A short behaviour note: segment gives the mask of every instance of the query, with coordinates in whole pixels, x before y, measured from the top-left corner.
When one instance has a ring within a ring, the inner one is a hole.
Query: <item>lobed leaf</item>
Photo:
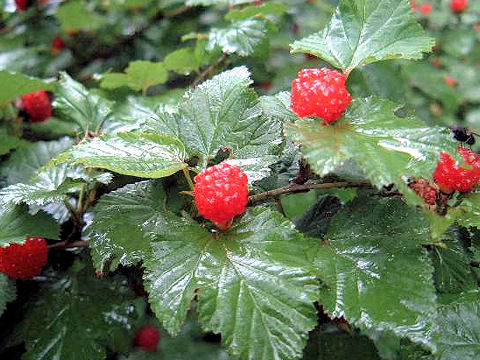
[[[333,172],[348,160],[353,159],[366,174],[367,178],[378,187],[394,183],[403,184],[402,176],[412,176],[430,178],[437,164],[440,152],[456,153],[457,144],[449,138],[448,132],[443,128],[427,126],[424,122],[413,116],[397,117],[397,111],[402,107],[392,102],[374,97],[359,99],[354,100],[342,119],[333,125],[323,126],[320,121],[309,119],[286,125],[286,135],[302,146],[303,153],[313,168],[319,175],[323,176]]]
[[[0,91],[0,107],[4,106],[4,105],[22,95],[33,91],[42,90],[53,90],[55,85],[36,78],[30,77],[20,73],[16,73],[5,70],[0,72],[0,84],[2,84]]]
[[[408,1],[402,0],[341,0],[336,11],[327,27],[323,30],[293,43],[291,47],[293,53],[308,53],[319,57],[334,66],[348,73],[356,67],[379,61],[391,59],[422,59],[422,52],[429,52],[434,44],[434,39],[427,36],[421,27],[414,19]]]

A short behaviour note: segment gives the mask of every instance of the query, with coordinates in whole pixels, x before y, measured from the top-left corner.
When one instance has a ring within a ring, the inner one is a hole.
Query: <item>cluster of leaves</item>
[[[369,358],[402,359],[477,359],[480,353],[478,270],[480,262],[480,198],[477,192],[452,197],[441,215],[426,208],[404,179],[431,177],[441,151],[456,153],[457,144],[444,126],[475,109],[473,66],[478,42],[471,28],[480,14],[475,4],[462,16],[452,16],[444,0],[427,20],[412,12],[408,0],[272,1],[224,0],[131,0],[91,1],[39,1],[26,12],[14,12],[10,0],[3,6],[0,45],[0,99],[1,133],[0,246],[23,242],[26,235],[44,236],[51,245],[49,265],[42,276],[18,285],[18,300],[10,304],[0,321],[6,324],[0,355],[24,351],[24,359],[156,359],[159,353],[129,352],[134,330],[146,322],[159,323],[166,332],[160,346],[162,358],[265,359],[334,358],[327,347],[368,347]],[[192,175],[223,160],[239,166],[248,174],[252,195],[249,208],[228,231],[220,232],[198,215],[189,194]],[[289,83],[299,68],[329,66],[345,73],[354,99],[339,122],[325,127],[316,119],[300,119],[289,109]],[[29,123],[17,99],[21,95],[42,88],[53,94],[54,117],[41,124]],[[423,57],[436,43],[416,20],[417,15],[430,32],[441,30],[441,52],[433,55],[446,69],[435,69]],[[15,283],[0,273],[0,312],[16,297]],[[437,82],[448,72],[458,71],[458,90]],[[201,332],[220,335],[225,351],[204,341]],[[52,37],[63,36],[66,46],[59,54],[49,52]],[[297,194],[287,194],[300,183],[315,190]],[[429,114],[424,107],[443,111]]]

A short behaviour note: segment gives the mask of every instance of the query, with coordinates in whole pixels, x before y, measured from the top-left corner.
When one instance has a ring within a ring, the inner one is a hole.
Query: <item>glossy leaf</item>
[[[317,56],[345,72],[349,72],[357,67],[378,61],[398,58],[409,59],[422,59],[422,53],[430,51],[434,44],[434,39],[425,35],[420,25],[414,21],[408,0],[341,0],[339,5],[329,24],[322,31],[295,42],[291,45],[293,53],[307,53]]]
[[[106,356],[106,347],[116,345],[119,350],[128,351],[137,320],[137,314],[135,308],[134,295],[130,290],[125,280],[119,278],[99,280],[95,278],[94,274],[83,270],[81,274],[66,275],[59,277],[47,278],[48,282],[42,284],[40,300],[29,307],[25,319],[21,325],[19,340],[25,340],[27,350],[23,358],[27,360],[51,360],[55,359],[70,360],[104,360]]]
[[[54,161],[60,163],[82,164],[88,167],[103,168],[120,174],[151,178],[158,178],[171,175],[187,166],[183,161],[186,157],[184,145],[175,138],[165,135],[137,132],[106,135],[84,142],[76,146]]]
[[[0,91],[0,107],[4,106],[8,102],[15,99],[21,95],[34,91],[41,90],[51,90],[55,87],[53,83],[48,83],[40,79],[35,78],[24,75],[20,73],[16,73],[4,70],[5,71],[0,71],[0,84],[2,84]]]
[[[389,331],[400,337],[408,337],[413,341],[431,346],[430,341],[430,321],[436,310],[436,297],[432,277],[433,270],[426,252],[421,246],[429,234],[428,224],[422,215],[421,211],[410,208],[400,199],[372,199],[361,197],[336,215],[326,236],[327,246],[320,250],[315,260],[327,289],[321,292],[321,302],[331,317],[344,317],[351,324],[357,327],[379,331]]]
[[[55,93],[55,100],[54,105],[57,115],[62,118],[70,121],[78,125],[84,132],[89,131],[98,131],[111,114],[111,103],[107,100],[97,95],[93,94],[80,83],[75,81],[67,73],[62,73],[59,81],[59,85]]]
[[[73,144],[72,139],[66,137],[59,140],[51,141],[47,142],[39,141],[35,143],[25,144],[18,149],[11,155],[9,159],[2,167],[1,171],[2,175],[6,177],[6,183],[10,185],[18,183],[26,183],[32,180],[37,171],[45,165],[53,158],[70,148]]]
[[[19,147],[22,143],[23,145],[24,141],[16,137],[0,132],[0,155],[4,155],[9,153],[12,149]]]
[[[437,358],[441,360],[455,360],[459,359],[466,360],[477,360],[480,353],[480,305],[477,294],[477,301],[472,301],[460,303],[454,303],[439,308],[439,314],[437,319],[438,325],[434,335],[434,339],[437,346]]]
[[[179,138],[184,144],[190,157],[198,156],[200,161],[200,167],[206,166],[208,160],[215,157],[218,151],[222,149],[228,151],[232,159],[268,158],[269,155],[274,162],[283,142],[282,135],[282,124],[285,114],[289,112],[281,101],[267,97],[257,98],[256,94],[248,87],[251,83],[250,74],[245,67],[239,67],[224,72],[205,82],[185,95],[179,105],[178,113],[166,112],[159,114],[157,120],[151,122],[150,127],[153,132],[171,134]]]
[[[461,202],[459,206],[454,208],[449,209],[449,216],[455,218],[458,224],[467,227],[471,226],[473,227],[480,228],[480,193],[470,193],[463,197]]]
[[[467,249],[462,245],[459,232],[451,229],[442,237],[441,242],[437,246],[433,245],[429,251],[432,262],[435,269],[434,276],[435,284],[438,292],[443,293],[460,293],[468,290],[477,288],[477,284],[473,276],[470,264],[471,260],[471,256],[467,253]]]
[[[319,120],[303,120],[287,125],[286,132],[289,137],[302,146],[303,153],[312,167],[319,175],[323,176],[333,172],[348,160],[353,159],[366,174],[369,180],[378,187],[393,183],[404,183],[401,179],[403,175],[429,178],[436,166],[440,152],[444,151],[456,155],[456,144],[449,137],[448,131],[438,127],[430,127],[414,116],[398,117],[397,112],[401,107],[389,101],[371,97],[372,98],[354,100],[342,119],[336,123],[328,126],[323,126]]]
[[[14,281],[10,280],[5,274],[1,273],[0,274],[0,316],[2,315],[6,308],[7,304],[8,303],[12,301],[16,298],[16,289]]]
[[[125,73],[108,73],[104,75],[100,86],[107,89],[115,89],[123,86],[127,86],[134,90],[138,91],[142,90],[145,94],[149,87],[167,82],[168,77],[167,70],[162,62],[158,62],[156,63],[148,61],[137,60],[130,63],[128,67],[126,68]]]
[[[25,206],[16,206],[12,204],[8,204],[2,203],[0,207],[0,246],[4,247],[12,243],[24,243],[26,236],[37,236],[52,239],[59,239],[59,225],[49,216],[43,212],[39,212],[31,216]]]
[[[85,3],[79,0],[73,0],[62,4],[56,13],[56,16],[60,21],[63,30],[68,31],[89,30],[96,29],[105,23],[107,19],[92,11],[91,7],[85,6]]]
[[[308,242],[293,229],[293,225],[279,214],[259,207],[248,211],[230,231],[223,233],[212,233],[195,222],[167,213],[145,226],[152,239],[152,253],[144,262],[146,269],[144,277],[152,308],[167,330],[174,334],[179,331],[194,296],[198,295],[199,303],[198,310],[202,326],[205,330],[221,333],[223,341],[233,354],[237,354],[241,359],[282,358],[294,359],[301,357],[308,333],[316,324],[316,312],[312,302],[318,297],[315,276],[307,259]]]
[[[237,54],[240,56],[247,56],[253,54],[258,46],[260,45],[267,35],[267,27],[264,21],[257,19],[248,19],[235,22],[226,28],[220,29],[214,28],[210,33],[208,48],[212,50],[217,47],[221,48],[223,53],[230,54]]]
[[[97,271],[115,270],[119,263],[126,266],[138,264],[150,249],[150,243],[144,236],[142,224],[153,221],[156,217],[160,216],[165,207],[164,191],[161,184],[148,181],[128,185],[103,196],[96,205],[94,220],[89,234],[91,253]]]

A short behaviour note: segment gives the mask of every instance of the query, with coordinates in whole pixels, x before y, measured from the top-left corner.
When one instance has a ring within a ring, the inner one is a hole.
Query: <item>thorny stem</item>
[[[88,247],[89,245],[89,241],[85,240],[79,240],[81,241],[70,242],[64,241],[60,242],[50,245],[48,245],[48,249],[60,249],[69,248],[84,247]]]
[[[199,74],[195,80],[192,85],[194,87],[196,86],[202,81],[212,74],[215,69],[223,62],[227,59],[228,55],[226,54],[222,54],[216,61],[201,73]]]
[[[291,184],[283,187],[258,194],[249,196],[249,203],[260,201],[266,198],[271,197],[276,197],[280,195],[300,192],[307,191],[315,189],[329,189],[334,188],[357,187],[369,187],[372,185],[368,182],[333,182],[335,183],[312,184],[307,184],[303,185],[297,184]]]
[[[193,191],[194,189],[194,185],[192,180],[190,176],[189,169],[187,168],[183,168],[182,170],[191,190]]]

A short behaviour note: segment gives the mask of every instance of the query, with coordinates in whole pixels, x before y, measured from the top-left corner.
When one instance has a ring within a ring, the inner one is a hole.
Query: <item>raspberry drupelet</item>
[[[246,206],[248,202],[248,181],[247,176],[239,167],[230,165],[226,163],[222,163],[208,168],[195,177],[194,195],[195,203],[200,214],[205,218],[214,222],[218,229],[225,230],[229,228],[234,217],[245,212]]]
[[[0,248],[0,271],[6,274],[13,279],[26,279],[40,274],[43,266],[47,264],[48,258],[48,248],[45,239],[38,237],[31,238],[27,236],[24,244],[11,244],[4,248]]]
[[[351,101],[351,96],[345,85],[346,79],[345,75],[337,71],[325,68],[319,69],[304,69],[298,73],[298,78],[292,81],[291,102],[291,109],[300,117],[305,117],[316,116],[322,119],[328,123],[338,120],[349,105]]]

